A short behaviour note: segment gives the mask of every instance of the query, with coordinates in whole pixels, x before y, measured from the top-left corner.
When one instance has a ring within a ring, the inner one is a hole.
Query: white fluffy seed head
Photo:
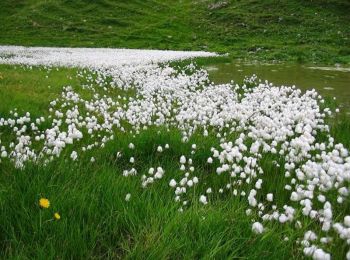
[[[257,234],[259,234],[263,233],[264,229],[263,225],[259,222],[254,222],[256,223],[253,223],[252,227],[252,231]]]
[[[207,197],[205,195],[201,195],[199,199],[200,202],[205,205],[209,202],[207,202]]]
[[[271,202],[273,201],[273,194],[272,193],[268,193],[267,196],[267,200]]]
[[[177,183],[173,178],[169,183],[169,186],[174,188],[175,186],[176,188]]]
[[[180,162],[181,164],[185,164],[186,162],[186,158],[183,154],[180,158]]]
[[[125,200],[126,201],[128,202],[130,200],[131,196],[131,195],[129,192],[127,195],[126,193]]]

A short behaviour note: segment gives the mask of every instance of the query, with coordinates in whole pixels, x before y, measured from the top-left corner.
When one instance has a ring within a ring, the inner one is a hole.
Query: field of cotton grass
[[[46,64],[42,56],[34,58],[36,64],[10,55],[4,58],[10,65],[0,65],[0,147],[1,151],[0,176],[0,255],[5,258],[215,258],[283,259],[287,258],[350,259],[350,164],[348,131],[350,124],[343,117],[334,100],[321,97],[315,90],[303,92],[293,86],[276,86],[252,76],[240,82],[217,85],[211,82],[207,72],[189,61],[178,66],[159,59],[131,64],[119,64],[77,65],[66,55],[70,68],[59,67],[55,62]]]

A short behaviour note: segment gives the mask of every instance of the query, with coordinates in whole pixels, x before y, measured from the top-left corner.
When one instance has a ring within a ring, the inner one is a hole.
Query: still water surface
[[[316,89],[321,95],[326,96],[336,97],[337,100],[344,112],[350,114],[350,68],[324,67],[315,67],[300,65],[276,65],[252,64],[230,63],[223,63],[204,67],[208,70],[211,80],[217,83],[227,83],[233,80],[236,82],[241,82],[245,76],[257,75],[260,80],[267,80],[275,85],[282,85],[289,86],[294,85],[303,90],[312,89]]]

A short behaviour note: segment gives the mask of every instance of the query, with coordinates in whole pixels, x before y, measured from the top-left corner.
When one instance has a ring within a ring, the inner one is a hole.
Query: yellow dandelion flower
[[[49,200],[45,198],[41,198],[39,201],[39,204],[41,208],[49,208],[50,204]]]
[[[56,220],[60,220],[61,217],[59,213],[56,212],[54,215],[54,217]]]

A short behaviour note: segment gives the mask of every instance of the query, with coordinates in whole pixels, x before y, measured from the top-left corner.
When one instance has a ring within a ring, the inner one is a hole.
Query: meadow
[[[337,104],[331,99],[324,100],[311,92],[305,95],[296,89],[259,85],[257,79],[251,78],[236,84],[212,85],[206,72],[188,61],[170,65],[148,65],[143,68],[94,70],[73,68],[38,67],[15,65],[1,65],[1,189],[1,251],[4,258],[244,258],[257,259],[263,257],[276,259],[309,255],[317,259],[344,258],[347,253],[346,237],[349,208],[348,194],[349,180],[348,136],[344,130],[350,124],[341,113],[337,113]],[[317,173],[318,165],[334,168],[337,173],[320,172],[320,177],[300,175],[300,171]],[[264,105],[258,100],[261,95],[268,109],[259,114]],[[272,107],[276,97],[282,100],[279,107]],[[324,205],[332,210],[326,217]],[[275,141],[263,136],[269,133]],[[303,142],[311,142],[305,149]],[[40,199],[48,199],[49,206]],[[279,118],[274,124],[271,118]],[[263,125],[268,120],[271,125]]]
[[[0,258],[7,259],[234,259],[350,259],[350,117],[332,96],[322,96],[314,89],[303,91],[294,86],[278,86],[250,74],[244,79],[215,85],[204,65],[234,61],[249,62],[336,64],[346,67],[349,63],[350,6],[347,0],[292,1],[171,1],[145,0],[115,1],[103,0],[93,1],[37,0],[21,1],[5,0],[0,3],[0,238]],[[129,48],[197,51],[201,52],[131,50]],[[128,49],[100,49],[91,47],[115,47]],[[29,48],[3,45],[36,46],[40,48]],[[86,48],[41,48],[42,47],[90,47]]]

